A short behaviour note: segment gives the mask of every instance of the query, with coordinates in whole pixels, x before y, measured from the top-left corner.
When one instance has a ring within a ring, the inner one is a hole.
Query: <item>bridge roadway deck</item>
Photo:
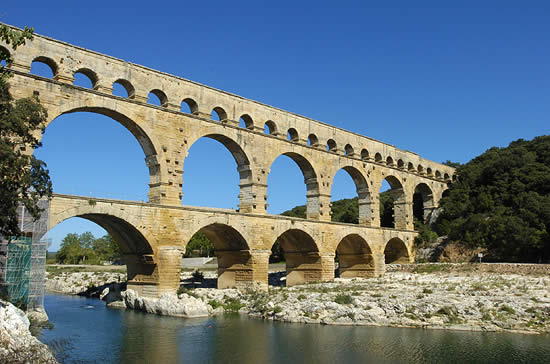
[[[143,294],[154,296],[166,291],[174,291],[179,285],[179,277],[181,256],[192,236],[199,231],[203,233],[212,241],[218,261],[218,284],[219,288],[261,286],[267,286],[268,261],[272,246],[278,241],[285,256],[287,272],[287,286],[312,281],[330,280],[334,278],[334,258],[338,255],[340,276],[378,276],[384,274],[384,262],[412,262],[416,232],[411,230],[384,228],[334,222],[296,218],[277,215],[246,213],[228,209],[165,205],[141,202],[59,194],[55,194],[50,201],[50,228],[71,217],[81,217],[97,223],[108,231],[120,245],[128,267],[129,286]]]

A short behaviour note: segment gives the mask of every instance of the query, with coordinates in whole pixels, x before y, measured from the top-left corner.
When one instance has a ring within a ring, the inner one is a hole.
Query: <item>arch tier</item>
[[[267,178],[272,164],[279,155],[288,155],[301,167],[307,189],[307,218],[330,221],[331,187],[334,175],[341,169],[347,170],[355,181],[360,202],[360,222],[365,225],[378,226],[379,222],[377,193],[383,180],[391,175],[401,183],[405,196],[399,209],[403,222],[399,228],[413,229],[412,197],[418,184],[422,183],[432,189],[433,207],[437,206],[443,192],[447,187],[448,182],[369,160],[361,160],[358,155],[348,156],[339,154],[265,134],[261,131],[240,128],[235,125],[217,122],[194,115],[179,112],[130,99],[118,97],[95,90],[86,89],[37,76],[17,72],[10,80],[12,94],[16,99],[37,94],[48,111],[49,123],[62,114],[84,111],[103,114],[116,120],[132,133],[143,149],[145,162],[150,172],[149,202],[167,205],[181,205],[184,161],[191,145],[201,137],[213,138],[223,144],[234,155],[240,177],[239,208],[241,212],[265,214],[267,206]]]
[[[155,296],[178,290],[181,258],[187,244],[196,232],[201,231],[213,242],[218,261],[218,284],[220,288],[236,287],[240,288],[267,287],[268,275],[268,260],[274,242],[281,243],[287,262],[287,286],[315,281],[328,281],[334,279],[335,255],[339,260],[339,269],[341,277],[370,277],[383,275],[385,270],[385,252],[390,251],[392,261],[397,260],[401,263],[413,262],[413,243],[417,232],[397,229],[387,229],[286,217],[244,213],[224,209],[166,206],[148,203],[55,194],[50,202],[50,228],[71,217],[81,217],[96,222],[113,235],[121,246],[128,269],[128,286],[144,295]]]

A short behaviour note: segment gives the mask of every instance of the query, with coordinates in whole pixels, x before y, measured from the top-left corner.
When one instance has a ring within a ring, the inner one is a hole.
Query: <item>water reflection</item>
[[[547,363],[550,356],[550,337],[546,335],[528,335],[411,329],[341,326],[327,326],[275,323],[249,319],[243,316],[234,315],[215,318],[185,319],[144,314],[139,312],[109,309],[98,300],[58,295],[46,296],[45,303],[46,309],[55,327],[53,331],[45,330],[42,334],[42,340],[51,343],[62,340],[70,340],[64,363],[85,362],[118,363],[186,363],[190,362],[211,363],[295,363],[304,362],[327,363],[341,362],[348,363],[426,363],[459,362],[477,363],[506,362]]]

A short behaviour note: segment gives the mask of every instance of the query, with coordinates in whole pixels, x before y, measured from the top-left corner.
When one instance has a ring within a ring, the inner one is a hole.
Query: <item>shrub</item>
[[[204,279],[204,274],[197,269],[192,273],[192,277],[196,280],[203,281]]]
[[[213,299],[208,302],[208,303],[213,309],[217,309],[219,307],[223,306],[222,303],[214,299]]]
[[[226,297],[225,298],[225,302],[223,306],[225,310],[225,311],[232,312],[238,312],[240,308],[244,306],[238,298]]]
[[[351,296],[346,294],[338,294],[333,301],[339,304],[351,304],[353,300]]]

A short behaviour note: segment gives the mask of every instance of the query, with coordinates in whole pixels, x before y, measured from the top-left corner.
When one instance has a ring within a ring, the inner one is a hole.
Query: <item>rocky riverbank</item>
[[[111,304],[158,314],[186,317],[204,316],[237,311],[254,317],[285,322],[354,325],[388,326],[485,331],[508,331],[528,333],[550,333],[550,277],[546,275],[510,274],[479,272],[461,266],[459,270],[447,265],[416,266],[415,272],[409,272],[394,266],[383,278],[359,279],[349,279],[337,278],[334,282],[310,284],[292,287],[270,287],[269,292],[243,292],[233,289],[220,290],[212,288],[181,289],[179,294],[165,295],[159,299],[142,298],[130,290],[120,292],[119,286],[103,286],[100,296],[110,297]],[[80,287],[87,286],[81,274],[73,279],[65,277],[65,281],[80,281]],[[210,287],[215,275],[213,272],[206,274],[203,280]],[[182,273],[182,280],[193,281],[190,273]],[[97,278],[90,275],[90,280]]]
[[[24,312],[6,301],[0,300],[0,363],[57,363],[51,352],[46,345],[42,343],[29,332],[30,324],[29,320]]]

